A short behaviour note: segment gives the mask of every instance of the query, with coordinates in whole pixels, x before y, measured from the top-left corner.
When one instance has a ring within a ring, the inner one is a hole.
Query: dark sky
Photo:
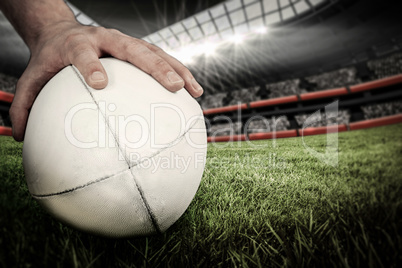
[[[70,0],[70,2],[97,22],[101,25],[107,27],[115,28],[133,36],[138,37],[143,37],[165,27],[217,4],[223,2],[223,0]]]

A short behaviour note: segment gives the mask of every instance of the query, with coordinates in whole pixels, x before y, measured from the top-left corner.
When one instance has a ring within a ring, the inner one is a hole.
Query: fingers
[[[127,37],[123,35],[113,33],[111,34],[107,34],[104,39],[103,46],[108,53],[117,58],[123,60],[128,61],[152,76],[166,88],[171,92],[177,91],[184,87],[185,83],[184,81],[170,65],[162,58],[153,52],[136,39]]]
[[[152,76],[168,90],[174,92],[184,87],[188,90],[191,95],[198,98],[203,92],[202,88],[196,81],[188,69],[178,61],[159,48],[141,40],[126,36],[116,31],[108,31],[102,39],[102,46],[104,50],[116,58],[130,62]]]
[[[166,61],[169,65],[173,67],[178,74],[184,79],[185,83],[185,87],[188,91],[193,97],[200,97],[203,93],[203,89],[199,83],[197,82],[189,70],[179,61],[173,57],[166,53],[161,49],[158,47],[148,43],[144,42],[147,47]]]
[[[93,48],[91,44],[85,36],[74,36],[74,39],[71,39],[66,45],[66,51],[68,51],[68,55],[66,65],[73,64],[79,71],[84,78],[87,84],[91,87],[95,89],[102,89],[106,87],[108,83],[107,75],[99,59],[100,54],[99,50]]]
[[[25,133],[25,130],[30,109],[36,97],[43,86],[43,85],[54,75],[50,73],[37,71],[37,69],[30,68],[30,64],[19,80],[16,87],[16,93],[13,100],[9,113],[12,125],[13,134],[13,138],[17,141],[23,141]]]

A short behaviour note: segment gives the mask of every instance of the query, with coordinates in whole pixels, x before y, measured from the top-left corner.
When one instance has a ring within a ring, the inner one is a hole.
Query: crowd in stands
[[[365,119],[369,119],[378,118],[395,114],[402,113],[402,101],[393,101],[395,102],[390,102],[371,105],[362,106],[361,108],[364,114]]]
[[[243,131],[241,123],[228,124],[230,123],[222,124],[216,124],[211,127],[208,134],[216,136],[233,135],[249,133],[268,132],[285,130],[289,129],[290,125],[288,118],[286,116],[267,118],[260,116],[255,116],[246,122],[245,128]],[[314,127],[326,126],[338,124],[349,124],[351,116],[349,110],[339,110],[337,113],[337,117],[327,117],[325,113],[317,113],[296,115],[295,119],[299,128]],[[402,101],[395,101],[391,102],[362,106],[361,108],[364,114],[365,119],[372,119],[402,113]]]
[[[243,130],[241,122],[220,124],[215,124],[210,127],[208,131],[208,136],[219,136],[234,135],[250,133],[272,132],[286,130],[290,129],[290,123],[288,117],[285,116],[266,118],[262,116],[254,116],[245,123],[244,129]],[[300,128],[327,126],[339,124],[349,124],[350,120],[350,112],[347,110],[339,110],[336,117],[327,117],[325,113],[319,113],[296,115],[295,118],[299,129]],[[400,110],[402,113],[402,103],[399,103]]]
[[[265,88],[255,87],[234,90],[223,93],[209,94],[206,92],[207,97],[205,97],[199,101],[203,109],[208,109],[237,104],[238,102],[245,103],[255,101],[262,99],[268,99],[281,97],[315,91],[325,90],[358,84],[364,82],[356,66],[352,66],[312,76],[266,84]],[[379,79],[402,73],[402,53],[397,53],[384,58],[368,61],[365,67],[369,73],[369,80]]]
[[[336,117],[327,118],[326,113],[317,113],[296,115],[295,119],[299,128],[327,126],[337,124],[349,124],[351,116],[349,110],[339,110]],[[267,132],[286,130],[289,129],[290,125],[288,118],[286,116],[267,118],[260,116],[253,116],[246,124],[244,132],[250,133]],[[361,109],[363,111],[365,119],[372,119],[402,113],[402,101],[395,101],[391,102],[362,106]],[[214,124],[209,130],[209,134],[212,135],[217,136],[237,134],[242,134],[242,127],[241,123],[237,123],[231,124],[228,123],[224,124]]]
[[[290,124],[287,117],[285,116],[266,118],[265,118],[261,116],[257,116],[252,118],[246,123],[247,125],[247,132],[250,133],[269,132],[287,130],[290,126]]]
[[[337,117],[327,117],[325,113],[319,113],[307,114],[297,115],[296,114],[295,119],[297,123],[300,128],[310,127],[314,127],[327,126],[338,124],[349,124],[350,120],[350,112],[347,110],[339,110],[337,114]]]
[[[7,75],[2,73],[0,73],[0,90],[5,92],[14,94],[15,92],[15,86],[17,82],[18,79],[12,76]],[[7,125],[6,122],[6,114],[4,113],[0,113],[0,126],[4,126]]]
[[[218,93],[216,94],[210,94],[212,95],[205,94],[201,97],[203,98],[198,98],[197,100],[200,104],[200,105],[203,110],[221,107],[225,105],[223,105],[223,100],[226,96],[226,93]]]
[[[308,82],[315,85],[314,91],[330,89],[336,88],[353,85],[357,84],[362,82],[357,75],[357,71],[355,67],[347,67],[349,68],[344,68],[330,72],[325,73],[308,77],[306,79]]]
[[[269,93],[269,98],[275,98],[293,95],[297,94],[301,94],[307,92],[306,90],[299,87],[300,83],[300,79],[293,79],[291,80],[283,81],[266,85],[267,90]]]
[[[15,94],[15,86],[17,82],[18,79],[12,76],[7,75],[2,73],[0,73],[0,90],[6,92]]]
[[[230,91],[223,93],[210,94],[200,100],[200,103],[203,109],[208,109],[231,105],[256,101],[263,99],[267,99],[283,97],[293,95],[302,94],[308,92],[336,88],[361,83],[361,81],[358,77],[356,68],[352,67],[349,67],[338,70],[317,75],[299,79],[292,79],[269,84],[265,85],[265,89],[261,89],[259,86],[248,88]]]
[[[236,135],[250,133],[254,133],[269,132],[285,130],[289,128],[290,124],[286,116],[267,118],[260,116],[255,116],[248,120],[245,124],[244,129],[242,129],[243,126],[241,122],[228,123],[220,124],[215,124],[211,126],[208,130],[208,136],[219,136]]]
[[[222,136],[235,135],[242,134],[242,129],[241,131],[242,126],[241,122],[233,122],[235,123],[230,123],[216,124],[212,125],[208,130],[208,136]]]
[[[385,58],[381,59],[372,60],[367,63],[368,67],[373,73],[372,79],[379,79],[395,75],[400,74],[402,73],[402,53],[397,53],[392,55]]]
[[[259,86],[255,87],[244,89],[230,91],[228,92],[223,100],[225,106],[228,105],[235,105],[239,103],[246,103],[261,99],[257,96],[257,92],[259,91]]]

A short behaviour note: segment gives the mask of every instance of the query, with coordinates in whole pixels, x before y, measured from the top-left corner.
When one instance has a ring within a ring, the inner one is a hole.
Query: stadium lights
[[[188,45],[183,47],[179,50],[170,50],[166,52],[179,60],[185,64],[191,64],[194,62],[194,58],[201,55],[205,55],[207,57],[214,56],[216,48],[219,46],[219,43],[209,42],[208,42],[198,45]]]
[[[194,46],[184,46],[186,47],[182,47],[181,49],[177,51],[178,50],[169,51],[168,53],[182,62],[186,64],[190,64],[193,62],[193,58],[195,55],[195,51]]]
[[[209,56],[213,56],[215,53],[215,51],[218,45],[217,43],[207,42],[200,46],[201,49],[203,53],[204,54],[208,57]]]
[[[256,29],[255,32],[260,34],[264,34],[268,32],[268,31],[267,27],[260,27]]]
[[[236,44],[241,44],[243,41],[244,40],[244,36],[236,34],[237,35],[234,35],[231,39],[232,42]]]
[[[166,51],[170,54],[184,63],[190,65],[194,62],[194,58],[198,56],[204,55],[206,57],[211,57],[215,56],[216,49],[220,46],[228,42],[237,45],[242,44],[252,33],[251,31],[248,35],[240,34],[236,34],[226,39],[227,41],[216,42],[210,41],[206,41],[202,43],[198,44],[188,44],[183,46],[178,50],[174,50]],[[269,30],[268,28],[263,26],[253,30],[254,33],[262,34],[266,34]]]

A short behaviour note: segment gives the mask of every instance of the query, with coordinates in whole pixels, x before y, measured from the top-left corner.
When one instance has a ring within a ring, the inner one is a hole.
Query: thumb
[[[29,112],[37,96],[44,85],[54,74],[45,72],[41,72],[37,71],[41,68],[32,68],[30,63],[20,78],[17,83],[16,88],[16,92],[11,106],[9,112],[10,117],[12,125],[13,136],[16,141],[23,141]]]

